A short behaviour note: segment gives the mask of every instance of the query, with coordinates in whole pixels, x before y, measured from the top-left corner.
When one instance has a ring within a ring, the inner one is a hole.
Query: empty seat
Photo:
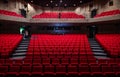
[[[97,63],[96,60],[97,59],[88,59],[88,63]]]
[[[41,59],[34,59],[33,61],[33,65],[37,65],[41,64]]]
[[[71,58],[70,60],[70,64],[73,65],[78,65],[79,64],[78,60],[79,62],[78,58]]]
[[[5,64],[5,59],[0,59],[0,65]]]
[[[11,76],[15,77],[13,76],[18,76],[20,71],[20,66],[18,65],[10,65],[9,70],[7,73],[7,76],[13,77]]]
[[[107,61],[104,59],[98,59],[98,64],[103,65],[105,65],[106,64],[107,66]]]
[[[31,76],[31,66],[29,65],[22,65],[22,67],[21,67],[19,75],[22,76],[27,76],[25,77],[30,76]]]
[[[52,64],[55,65],[60,64],[60,60],[57,58],[53,58],[52,60]]]
[[[68,65],[69,63],[69,58],[62,58],[61,60],[61,64],[64,65]]]
[[[83,66],[79,65],[78,69],[80,77],[81,76],[90,76],[90,71],[89,66]]]
[[[23,61],[21,60],[14,60],[14,65],[22,65],[23,63]]]
[[[76,75],[77,77],[78,73],[78,67],[74,65],[68,65],[67,69],[68,71],[68,75]]]
[[[4,77],[8,71],[8,66],[4,66],[0,65],[0,77]]]
[[[11,65],[15,64],[14,60],[8,59],[6,59],[5,64],[7,65]]]
[[[55,69],[53,65],[45,65],[44,70],[44,75],[55,75]]]
[[[102,77],[103,75],[101,69],[99,65],[91,65],[90,67],[91,75],[94,76],[101,76]]]
[[[109,66],[102,66],[101,68],[104,75],[109,76],[115,76],[115,72],[113,72],[113,69]]]
[[[32,64],[32,59],[25,59],[23,62],[24,65],[28,65]]]
[[[66,66],[64,65],[57,65],[56,68],[56,74],[60,75],[58,74],[62,75],[66,75],[67,74],[66,71]]]
[[[42,58],[42,64],[45,65],[49,65],[51,63],[49,58]]]
[[[43,75],[43,66],[41,65],[36,65],[32,67],[32,76],[39,76]]]

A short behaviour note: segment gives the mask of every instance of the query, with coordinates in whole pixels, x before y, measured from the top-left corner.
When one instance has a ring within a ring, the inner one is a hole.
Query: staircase
[[[96,58],[103,58],[104,59],[109,58],[107,54],[107,52],[106,54],[104,50],[97,41],[93,38],[89,38],[90,45],[94,55]]]
[[[21,59],[25,58],[27,51],[29,43],[29,39],[26,38],[25,40],[24,38],[15,50],[13,54],[11,55],[11,59]]]

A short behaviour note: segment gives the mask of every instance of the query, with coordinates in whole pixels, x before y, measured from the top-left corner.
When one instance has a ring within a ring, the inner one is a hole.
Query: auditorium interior
[[[0,0],[0,77],[120,77],[120,0]]]

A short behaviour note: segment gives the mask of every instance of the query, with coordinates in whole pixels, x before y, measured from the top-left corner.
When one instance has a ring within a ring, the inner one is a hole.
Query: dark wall
[[[34,33],[56,33],[60,32],[60,33],[64,32],[69,33],[88,33],[88,32],[87,28],[88,24],[61,24],[63,25],[55,24],[29,24],[31,27],[31,31],[32,35]],[[120,23],[115,23],[111,24],[95,24],[97,27],[98,28],[98,32],[96,33],[120,33]],[[3,22],[5,23],[0,23],[0,33],[19,33],[19,30],[20,26],[24,25],[20,23],[9,23]],[[55,31],[54,28],[57,26],[58,26],[58,29],[57,27]]]
[[[116,23],[118,24],[114,23],[112,24],[101,24],[97,25],[98,27],[98,33],[120,33],[120,23]]]
[[[57,34],[61,33],[59,34],[66,33],[85,33],[86,30],[84,29],[86,29],[83,25],[79,24],[74,24],[64,23],[60,24],[62,23],[56,23],[52,24],[48,23],[50,24],[35,24],[37,25],[33,24],[31,30],[32,33],[50,33]]]
[[[19,33],[19,29],[20,25],[19,24],[11,23],[7,23],[3,22],[5,23],[1,23],[0,29],[0,33]]]

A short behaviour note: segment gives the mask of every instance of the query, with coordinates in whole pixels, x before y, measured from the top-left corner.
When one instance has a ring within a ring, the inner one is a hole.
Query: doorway
[[[98,30],[97,26],[93,25],[94,26],[87,26],[88,34],[89,39],[90,38],[94,38],[96,33],[98,32]]]
[[[97,9],[93,9],[91,12],[91,18],[92,18],[97,15]]]

